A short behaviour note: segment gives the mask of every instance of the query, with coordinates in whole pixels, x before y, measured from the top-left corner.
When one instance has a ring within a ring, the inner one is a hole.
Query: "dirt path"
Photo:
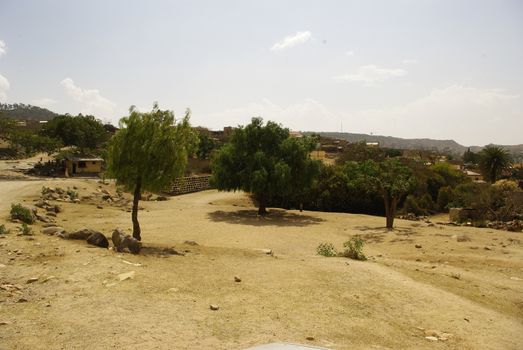
[[[273,210],[268,218],[258,218],[244,194],[208,191],[173,198],[165,202],[141,202],[143,209],[139,214],[145,246],[169,247],[188,252],[184,257],[149,254],[135,256],[87,246],[81,242],[67,241],[37,233],[31,241],[12,233],[0,240],[0,285],[17,285],[21,289],[0,292],[0,334],[0,349],[239,349],[274,341],[305,343],[337,349],[523,349],[523,235],[519,233],[398,221],[397,230],[391,233],[383,230],[384,218],[361,215]],[[125,209],[106,205],[101,210],[92,204],[64,204],[57,221],[69,231],[87,226],[109,234],[115,227],[130,228],[130,215]],[[11,201],[35,200],[42,186],[77,187],[81,196],[96,192],[100,185],[95,181],[69,179],[62,181],[18,181],[0,182],[0,220],[14,230],[16,226],[6,220]],[[317,256],[315,251],[319,242],[332,242],[338,247],[356,233],[366,239],[365,252],[371,259],[365,262]],[[428,340],[429,330],[451,333],[447,340]],[[133,279],[120,281],[117,275],[133,271]],[[457,242],[458,235],[467,235],[471,241]],[[219,311],[210,311],[209,304],[219,304]],[[274,256],[265,254],[261,249],[273,249]],[[198,242],[197,246],[185,244],[186,239]],[[31,277],[40,278],[37,282],[26,284]],[[241,276],[241,282],[234,282],[234,276]],[[111,186],[102,187],[114,192]]]

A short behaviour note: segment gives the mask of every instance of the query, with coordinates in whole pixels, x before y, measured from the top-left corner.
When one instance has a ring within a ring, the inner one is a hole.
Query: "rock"
[[[87,239],[87,243],[92,245],[104,248],[108,248],[109,247],[109,243],[106,237],[102,233],[98,232],[94,232],[94,233],[90,235]]]
[[[485,250],[491,251],[493,249],[487,246],[485,246],[484,249]]]
[[[92,235],[96,233],[101,233],[97,231],[90,229],[85,228],[83,229],[60,235],[61,238],[67,239],[71,239],[86,240]]]
[[[169,289],[166,291],[173,293],[175,293],[179,291],[179,289],[174,287]]]
[[[422,249],[422,245],[418,244],[416,244],[415,247],[416,248],[420,249],[421,247]]]
[[[426,336],[425,339],[432,341],[438,341],[438,338],[433,336]]]
[[[307,336],[306,339],[308,341],[313,341],[316,339],[312,336]]]
[[[57,216],[55,212],[47,212],[46,215],[52,217],[56,217]]]
[[[234,281],[237,282],[241,282],[242,281],[240,277],[236,276],[234,276]]]
[[[133,279],[135,275],[135,271],[132,271],[124,273],[118,275],[118,277],[119,281],[124,281],[129,279]]]
[[[24,303],[28,301],[27,299],[22,297],[23,298],[19,298],[17,302],[20,303]]]
[[[132,253],[137,255],[140,251],[142,246],[141,242],[137,240],[129,235],[124,233],[121,229],[118,228],[113,231],[112,236],[112,241],[117,252],[122,252],[126,249]]]
[[[103,207],[104,206],[100,205],[95,206],[99,209],[103,209]]]
[[[51,280],[57,278],[54,276],[49,276],[45,278],[41,283],[45,283]]]
[[[10,323],[11,322],[5,321],[0,321],[0,325],[9,325]]]
[[[190,240],[186,240],[184,243],[188,245],[194,246],[198,246],[198,243],[196,241]]]
[[[219,310],[219,306],[214,304],[210,304],[210,309],[214,311],[215,311]]]
[[[264,254],[269,255],[273,255],[273,253],[272,249],[263,249],[261,250]]]
[[[36,216],[36,219],[45,223],[49,223],[50,219],[44,216],[37,213],[35,216]]]
[[[165,196],[157,196],[156,200],[159,201],[166,201],[169,199]]]
[[[57,226],[48,226],[50,227],[46,227],[42,228],[41,232],[44,234],[49,235],[62,235],[65,233],[65,229],[63,227]]]
[[[28,284],[33,283],[38,281],[40,279],[37,277],[32,277],[34,278],[30,278],[25,282]]]
[[[466,235],[461,235],[457,236],[457,242],[469,242],[472,240]]]

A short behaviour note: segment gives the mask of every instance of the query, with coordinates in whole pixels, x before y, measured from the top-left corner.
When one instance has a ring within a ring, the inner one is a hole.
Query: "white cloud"
[[[335,77],[333,79],[344,81],[348,81],[363,82],[367,86],[372,86],[384,81],[392,78],[401,77],[407,74],[407,71],[398,68],[394,69],[382,68],[375,65],[366,65],[359,68],[356,73],[352,74],[347,74]]]
[[[4,76],[0,74],[0,102],[6,102],[7,100],[7,90],[9,90],[10,86],[8,79],[4,77]]]
[[[295,130],[303,130],[301,131],[315,130],[330,131],[339,130],[341,118],[318,101],[311,99],[307,99],[302,102],[285,106],[278,105],[267,99],[262,99],[262,102],[251,103],[245,106],[238,107],[229,109],[221,112],[205,114],[205,120],[204,124],[216,129],[220,129],[224,126],[235,126],[248,124],[253,117],[261,117],[266,121],[270,120],[280,123],[285,127]],[[193,119],[198,122],[198,115],[196,114]],[[229,125],[222,124],[225,119]]]
[[[355,52],[351,50],[352,51],[348,51],[344,54],[347,56],[352,56],[356,53]]]
[[[34,99],[32,102],[33,105],[45,108],[49,108],[56,104],[57,102],[57,101],[51,98],[47,98],[43,97],[45,98]]]
[[[404,64],[417,64],[419,61],[416,59],[405,59],[401,62]]]
[[[99,89],[83,89],[75,85],[74,81],[70,78],[66,78],[59,83],[65,88],[68,95],[81,105],[81,113],[86,114],[91,114],[97,117],[101,117],[108,118],[112,117],[115,111],[116,104],[100,95]]]
[[[4,41],[0,40],[0,57],[6,53],[7,49],[6,45]]]
[[[427,95],[404,105],[387,108],[361,111],[352,114],[359,131],[402,137],[415,138],[453,139],[465,145],[482,145],[488,143],[512,144],[521,143],[521,136],[520,132],[523,128],[523,102],[520,95],[511,94],[499,89],[485,89],[456,85],[452,85],[444,88],[434,89]]]
[[[298,32],[294,35],[285,37],[284,39],[275,43],[271,48],[272,51],[277,51],[289,48],[306,42],[311,39],[312,36],[310,31],[305,31],[301,32]]]

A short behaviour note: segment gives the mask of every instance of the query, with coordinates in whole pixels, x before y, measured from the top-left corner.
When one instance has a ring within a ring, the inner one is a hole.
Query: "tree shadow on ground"
[[[182,250],[177,250],[171,247],[160,246],[152,245],[143,245],[140,251],[140,255],[166,256],[168,256],[179,255],[184,256],[186,252]]]
[[[279,210],[271,209],[268,215],[260,216],[256,210],[221,211],[215,211],[208,214],[209,217],[212,221],[255,226],[290,226],[301,227],[318,224],[324,221],[323,219],[306,215],[290,213],[284,210]]]

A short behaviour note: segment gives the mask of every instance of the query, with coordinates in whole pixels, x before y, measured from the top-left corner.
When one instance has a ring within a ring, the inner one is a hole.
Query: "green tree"
[[[465,151],[462,158],[463,158],[463,162],[466,164],[471,164],[475,165],[478,164],[479,160],[479,157],[477,153],[472,152],[470,148],[468,148],[467,151]]]
[[[213,140],[210,136],[210,134],[208,130],[199,130],[198,133],[199,138],[199,142],[197,152],[197,157],[201,160],[208,159],[212,151],[216,146],[214,141]]]
[[[510,155],[504,148],[498,146],[490,145],[484,148],[480,153],[479,165],[482,173],[486,180],[494,184],[500,176],[503,171],[510,169],[512,162]]]
[[[361,173],[363,177],[360,181],[364,185],[368,186],[370,189],[375,190],[380,194],[384,201],[386,220],[386,225],[387,229],[392,230],[398,203],[402,197],[413,187],[413,179],[411,175],[410,169],[403,165],[399,160],[389,158],[379,163],[369,160],[360,164]]]
[[[176,123],[173,112],[160,110],[155,102],[152,112],[142,113],[137,111],[134,106],[130,108],[130,115],[119,120],[121,129],[109,140],[108,157],[108,174],[116,179],[118,184],[123,185],[126,189],[134,193],[132,212],[133,232],[133,238],[141,240],[141,231],[138,219],[138,205],[142,190],[155,192],[165,189],[177,178],[184,174],[188,156],[194,152],[197,144],[197,137],[189,123],[190,113],[189,109],[182,120]]]
[[[267,204],[275,194],[282,197],[303,194],[303,189],[311,185],[319,163],[310,159],[309,154],[314,149],[314,143],[308,138],[289,138],[289,131],[278,124],[270,121],[264,125],[262,118],[253,118],[249,125],[236,129],[229,143],[225,144],[215,156],[211,165],[213,173],[212,182],[219,190],[231,191],[240,190],[254,194],[259,206],[258,212],[261,216],[267,213],[266,208]]]
[[[84,115],[72,116],[67,114],[55,117],[43,125],[41,132],[41,135],[59,139],[65,146],[76,146],[82,149],[94,149],[109,139],[110,134],[105,128],[102,122],[91,116],[82,116]]]

